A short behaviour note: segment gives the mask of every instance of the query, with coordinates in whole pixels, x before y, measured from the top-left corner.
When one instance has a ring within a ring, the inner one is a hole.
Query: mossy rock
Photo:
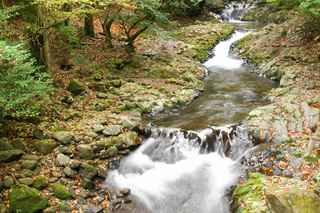
[[[71,195],[67,188],[65,187],[67,186],[65,186],[60,183],[55,183],[53,186],[55,196],[60,199],[63,200],[67,200],[71,199]]]
[[[33,187],[39,190],[41,190],[47,187],[48,185],[49,187],[49,183],[48,178],[45,177],[41,175],[39,175],[35,177],[34,180]]]
[[[10,188],[9,195],[9,205],[13,212],[28,213],[40,212],[41,210],[45,209],[48,203],[47,197],[46,197],[37,190],[33,188],[29,187],[25,185],[21,185],[21,187],[15,185]]]
[[[77,95],[81,94],[84,91],[85,87],[77,81],[76,80],[72,80],[69,84],[68,86],[68,90],[73,94]]]
[[[41,140],[37,142],[34,145],[35,149],[39,152],[44,155],[48,155],[48,154],[52,153],[53,149],[57,147],[57,143],[53,141],[49,140]]]

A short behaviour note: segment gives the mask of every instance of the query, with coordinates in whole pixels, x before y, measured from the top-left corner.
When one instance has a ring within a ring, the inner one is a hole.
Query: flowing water
[[[110,172],[106,183],[112,182],[120,189],[130,189],[133,204],[120,208],[118,212],[185,213],[224,213],[230,211],[230,202],[228,194],[231,188],[244,173],[240,160],[255,149],[246,133],[240,125],[233,125],[242,121],[251,109],[267,103],[261,98],[261,93],[277,86],[267,79],[253,74],[254,68],[243,64],[243,60],[229,52],[231,44],[251,32],[242,30],[235,32],[231,38],[218,44],[214,49],[214,57],[203,64],[208,67],[210,74],[205,80],[206,91],[188,107],[181,109],[177,115],[165,113],[160,117],[151,121],[162,128],[150,127],[152,133],[150,137],[144,141],[140,147],[128,156],[122,159],[119,168]]]

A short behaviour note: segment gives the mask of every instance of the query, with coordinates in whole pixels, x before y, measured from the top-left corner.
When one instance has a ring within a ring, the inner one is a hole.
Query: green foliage
[[[9,25],[9,23],[10,19],[19,15],[19,13],[18,11],[23,7],[16,5],[15,5],[11,7],[7,7],[6,9],[0,9],[0,39],[2,39],[8,37],[10,33],[11,29],[11,28]]]
[[[3,114],[14,113],[17,115],[33,115],[38,114],[38,110],[42,102],[42,100],[47,98],[45,92],[51,90],[51,79],[49,79],[47,74],[41,71],[41,67],[35,66],[35,59],[31,57],[31,53],[22,47],[27,43],[22,43],[13,45],[6,41],[0,41],[0,76],[1,80],[0,85],[0,110]]]
[[[302,2],[301,3],[299,7],[304,11],[308,11],[310,14],[319,18],[320,16],[320,0],[306,0]]]
[[[60,36],[64,39],[70,42],[71,43],[78,43],[79,41],[79,37],[74,35],[77,33],[75,32],[77,32],[75,27],[71,25],[66,25],[62,23],[58,26],[58,29],[57,27]]]
[[[287,9],[285,10],[291,9],[298,8],[300,4],[301,0],[267,0],[267,2],[272,3],[275,8],[280,10]]]

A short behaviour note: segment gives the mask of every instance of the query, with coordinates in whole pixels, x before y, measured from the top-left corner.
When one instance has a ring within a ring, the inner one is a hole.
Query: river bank
[[[278,144],[254,156],[248,162],[251,167],[248,180],[239,185],[234,192],[239,207],[238,212],[318,212],[320,206],[319,197],[319,152],[320,124],[319,120],[320,110],[319,82],[320,78],[319,65],[319,46],[317,40],[308,40],[304,30],[305,21],[300,17],[296,16],[281,24],[270,24],[256,32],[249,35],[238,42],[238,52],[249,60],[247,61],[257,66],[260,74],[280,81],[280,87],[272,90],[264,95],[270,101],[269,105],[257,108],[251,111],[243,123],[257,144],[262,143],[274,142]]]
[[[55,82],[62,86],[56,87],[55,94],[41,116],[32,118],[27,122],[18,121],[14,119],[8,120],[1,124],[1,133],[2,137],[0,141],[1,175],[0,187],[1,193],[1,212],[6,212],[10,209],[15,212],[35,212],[39,211],[50,212],[62,211],[67,212],[112,212],[131,202],[127,197],[131,190],[117,191],[100,187],[108,174],[108,170],[116,169],[122,156],[128,154],[140,144],[144,137],[145,132],[141,122],[141,115],[146,114],[153,116],[163,110],[190,104],[204,89],[203,79],[207,74],[205,67],[196,61],[205,59],[208,48],[214,46],[220,39],[224,39],[233,32],[234,26],[214,20],[206,22],[197,22],[193,25],[184,27],[172,37],[164,38],[154,38],[147,36],[139,41],[137,51],[128,62],[122,59],[109,62],[107,68],[114,70],[107,72],[100,64],[94,63],[94,69],[92,75],[86,76],[79,66],[74,68],[80,74],[80,78],[68,74],[69,70],[57,72]],[[122,71],[127,68],[127,72]]]

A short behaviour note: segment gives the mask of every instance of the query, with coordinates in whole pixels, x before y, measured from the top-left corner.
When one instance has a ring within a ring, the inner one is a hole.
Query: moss
[[[37,176],[34,179],[33,187],[39,190],[41,190],[47,187],[48,185],[49,187],[49,183],[48,178],[45,177],[41,175]]]
[[[62,200],[66,200],[71,199],[71,195],[67,188],[65,186],[60,183],[55,183],[53,186],[55,196],[60,199]]]
[[[304,157],[304,159],[308,162],[315,162],[313,163],[318,162],[318,158],[317,157],[309,156],[310,155]]]
[[[9,195],[9,205],[13,212],[30,213],[38,212],[42,210],[47,206],[48,202],[47,198],[40,193],[40,192],[33,188],[29,187],[25,185],[21,185],[21,187],[15,185],[10,188]]]

